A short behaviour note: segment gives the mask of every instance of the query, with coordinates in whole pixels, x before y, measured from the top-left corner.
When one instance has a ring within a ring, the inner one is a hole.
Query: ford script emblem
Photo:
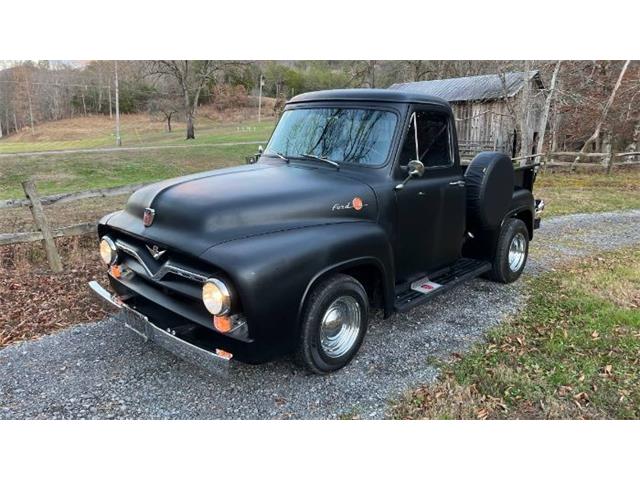
[[[145,227],[149,227],[153,222],[155,215],[155,210],[151,208],[145,208],[143,216],[143,224]]]

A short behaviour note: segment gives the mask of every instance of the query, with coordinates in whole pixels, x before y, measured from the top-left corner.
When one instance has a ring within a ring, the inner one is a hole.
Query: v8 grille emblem
[[[146,245],[145,246],[154,259],[157,260],[163,255],[166,253],[166,250],[159,250],[159,248],[157,245],[153,245],[153,247],[148,247],[150,246]]]

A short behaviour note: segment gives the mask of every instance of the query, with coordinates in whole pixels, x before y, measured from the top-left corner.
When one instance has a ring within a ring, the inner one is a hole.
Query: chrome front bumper
[[[228,375],[231,363],[230,359],[204,349],[185,341],[163,330],[150,322],[146,316],[128,306],[116,295],[112,294],[95,281],[90,281],[89,286],[99,297],[107,303],[121,310],[122,314],[114,317],[118,320],[123,322],[124,326],[135,332],[147,341],[152,341],[182,359],[215,374],[224,376]]]

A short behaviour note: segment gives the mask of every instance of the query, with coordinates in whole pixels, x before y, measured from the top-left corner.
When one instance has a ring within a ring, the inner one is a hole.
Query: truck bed
[[[515,183],[515,189],[522,188],[533,192],[533,186],[536,177],[537,169],[540,165],[540,162],[528,165],[521,166],[519,165],[514,165]],[[464,174],[468,165],[469,165],[470,161],[465,161],[460,163]]]

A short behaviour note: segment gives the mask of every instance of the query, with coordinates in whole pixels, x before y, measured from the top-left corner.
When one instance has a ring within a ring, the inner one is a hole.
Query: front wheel
[[[509,218],[503,224],[499,236],[495,256],[492,263],[492,269],[489,275],[492,280],[503,283],[510,283],[516,281],[520,276],[525,266],[528,255],[529,239],[528,231],[526,226],[522,220],[514,218]]]
[[[342,274],[336,274],[322,281],[313,290],[304,308],[296,357],[297,361],[310,371],[317,374],[324,374],[340,369],[350,362],[361,346],[367,329],[369,308],[366,291],[355,278]]]

